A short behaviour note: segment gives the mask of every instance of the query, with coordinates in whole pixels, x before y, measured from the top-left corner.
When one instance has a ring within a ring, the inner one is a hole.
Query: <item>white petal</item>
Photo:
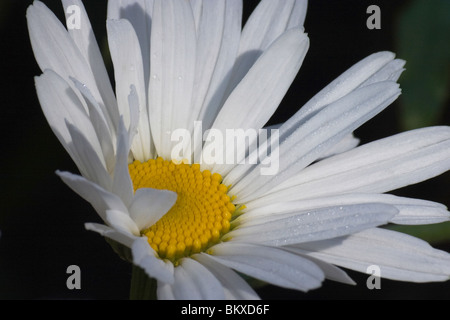
[[[114,172],[114,176],[112,188],[113,192],[120,197],[127,207],[130,205],[134,191],[128,168],[128,157],[130,149],[130,138],[128,133],[125,128],[122,117],[120,119],[118,132],[117,145],[117,151]]]
[[[151,20],[154,0],[115,0],[113,1],[108,1],[107,18],[116,20],[121,19],[127,19],[132,25],[138,38],[141,51],[143,65],[145,84],[144,82],[145,88],[148,88],[150,68],[150,46]]]
[[[404,66],[406,61],[400,59],[396,59],[389,62],[372,75],[366,80],[362,83],[361,83],[359,87],[368,85],[374,83],[388,80],[393,81],[397,81],[401,74],[404,70]]]
[[[136,224],[127,213],[115,210],[107,210],[106,213],[106,219],[109,225],[113,227],[115,229],[119,231],[130,233],[136,236],[140,236],[140,233],[138,228]]]
[[[106,168],[103,157],[99,158],[98,153],[94,149],[91,144],[78,128],[67,122],[66,124],[72,139],[72,149],[75,154],[76,152],[77,165],[83,176],[96,183],[107,190],[111,189],[112,182]]]
[[[164,283],[171,284],[174,282],[174,271],[173,264],[168,261],[164,261],[157,257],[157,255],[153,249],[149,245],[146,237],[140,237],[133,242],[131,249],[132,249],[133,261],[134,264],[140,267],[146,272],[148,276],[157,280]]]
[[[128,232],[120,232],[108,226],[96,223],[85,223],[85,226],[86,230],[93,231],[98,233],[103,236],[113,240],[124,245],[130,249],[133,243],[136,239],[136,237]]]
[[[41,76],[35,78],[36,88],[41,107],[53,131],[65,148],[75,161],[79,160],[71,148],[72,138],[66,125],[66,121],[77,127],[77,128],[91,143],[98,156],[103,158],[103,154],[96,134],[88,115],[81,102],[76,95],[67,82],[52,70],[45,70]]]
[[[178,300],[223,300],[225,297],[222,285],[212,273],[198,262],[189,258],[185,258],[180,261],[180,265],[175,268],[174,275],[175,279],[173,287],[174,298]]]
[[[388,194],[373,194],[351,193],[349,194],[337,195],[301,200],[297,200],[293,197],[290,201],[271,204],[267,204],[263,197],[260,199],[248,204],[245,214],[236,219],[236,222],[250,221],[255,217],[266,217],[271,216],[275,218],[277,215],[308,210],[313,210],[326,207],[367,203],[382,203],[392,205],[399,211],[389,222],[400,224],[424,224],[444,222],[450,220],[450,214],[444,205],[434,202],[416,199],[400,197]]]
[[[330,195],[355,192],[362,193],[378,193],[385,192],[434,177],[450,169],[450,127],[428,127],[402,133],[361,146],[349,151],[321,161],[314,164],[303,170],[300,175],[295,176],[276,187],[272,194],[264,196],[264,201],[274,200],[283,201],[294,199],[298,199],[301,194],[303,199]]]
[[[280,1],[262,0],[252,13],[245,25],[242,34],[240,53],[243,53],[254,50],[259,50],[263,51],[286,30],[288,22],[295,4],[295,0]],[[301,23],[297,23],[297,26],[301,26]]]
[[[354,137],[353,133],[351,134],[350,134],[345,137],[335,145],[328,150],[320,157],[322,158],[326,158],[336,154],[342,153],[350,150],[354,148],[358,145],[360,141],[358,138]]]
[[[346,284],[350,285],[354,285],[356,284],[348,275],[348,274],[341,269],[333,265],[322,260],[300,254],[301,257],[302,256],[306,257],[320,267],[320,268],[324,273],[326,279]],[[284,247],[285,249],[289,251],[289,247]],[[298,254],[299,254],[298,252],[294,251]]]
[[[259,297],[255,291],[248,284],[245,280],[233,271],[227,267],[219,263],[214,260],[207,254],[202,253],[193,256],[192,258],[198,261],[210,271],[221,283],[225,291],[226,299],[247,300],[258,300]]]
[[[265,244],[266,245],[279,246],[328,239],[352,233],[387,223],[398,211],[391,205],[372,203],[322,208],[319,209],[274,215],[255,217],[244,222],[235,221],[238,227],[226,235],[224,239],[230,239],[233,241],[241,241]]]
[[[260,56],[266,49],[272,45],[275,40],[283,34],[286,30],[295,2],[294,0],[275,1],[271,0],[262,0],[252,13],[243,29],[241,39],[237,60],[232,72],[232,76],[228,87],[227,92],[231,92],[244,77]],[[298,7],[296,6],[295,16],[298,16]],[[297,27],[301,27],[298,22]],[[292,23],[290,27],[296,24]]]
[[[140,230],[148,228],[158,221],[162,216],[166,214],[175,203],[178,195],[174,192],[167,190],[161,190],[146,188],[141,188],[136,191],[129,209],[131,217],[136,223]]]
[[[146,88],[144,82],[143,63],[140,45],[134,29],[129,21],[124,19],[120,20],[108,20],[107,23],[109,49],[114,66],[114,73],[116,81],[116,94],[119,108],[121,115],[123,115],[126,126],[129,126],[130,122],[129,105],[128,98],[130,91],[130,86],[133,85],[136,89],[138,98],[139,114],[139,121],[138,132],[133,141],[131,149],[135,158],[142,162],[147,160],[152,157],[151,150],[151,141],[148,114],[147,113]]]
[[[124,212],[128,212],[126,208],[120,198],[116,195],[107,191],[96,184],[80,176],[72,174],[67,172],[63,172],[57,171],[56,173],[60,176],[63,181],[74,191],[91,204],[103,220],[106,221],[106,210],[112,209]]]
[[[118,120],[114,118],[114,108],[108,109],[103,102],[92,71],[88,63],[72,38],[62,24],[52,12],[40,1],[34,1],[32,5],[27,8],[27,19],[30,38],[36,60],[42,71],[50,69],[54,71],[67,81],[72,77],[77,79],[88,87],[101,107],[110,128],[115,128],[114,123]]]
[[[172,147],[171,134],[174,129],[188,129],[190,114],[189,106],[192,98],[192,92],[195,74],[196,42],[195,25],[191,7],[188,1],[167,1],[155,0],[152,21],[151,50],[151,69],[149,89],[149,113],[152,133],[158,155],[170,160]]]
[[[115,164],[115,151],[113,143],[113,134],[108,126],[107,122],[98,104],[95,100],[88,88],[77,80],[72,78],[71,80],[73,81],[76,87],[82,94],[88,107],[90,120],[95,131],[103,154],[103,156],[108,172],[112,172]]]
[[[157,299],[160,300],[173,300],[177,299],[175,297],[174,289],[172,285],[168,283],[160,282],[158,280],[157,287]]]
[[[212,247],[208,252],[211,258],[226,266],[253,277],[281,287],[306,291],[319,287],[324,278],[324,274],[317,265],[306,259],[278,248],[268,247],[257,245],[232,242],[227,242]]]
[[[130,113],[130,123],[128,128],[129,144],[130,146],[132,143],[134,138],[138,132],[139,123],[140,119],[140,113],[139,98],[134,85],[130,85],[130,92],[128,96],[128,102]]]
[[[248,129],[249,128],[262,128],[276,109],[296,75],[300,67],[309,45],[308,37],[299,29],[292,29],[284,34],[261,56],[232,93],[225,103],[214,123],[213,127],[225,131],[225,129],[236,128]],[[240,115],[236,119],[236,114]]]
[[[192,10],[196,27],[197,32],[198,34],[198,30],[202,13],[203,0],[189,0]]]
[[[444,281],[450,279],[450,255],[446,252],[434,249],[425,241],[400,233],[388,230],[375,228],[357,233],[349,236],[331,240],[303,244],[296,246],[301,252],[334,264],[361,272],[366,272],[368,267],[372,265],[380,266],[381,278],[415,282]]]
[[[281,101],[296,75],[300,67],[309,45],[309,41],[305,34],[299,29],[291,29],[285,33],[271,45],[269,49],[260,57],[235,89],[228,98],[223,106],[214,122],[213,127],[224,134],[226,130],[238,128],[242,130],[262,128],[272,115]],[[228,141],[224,147],[227,153],[236,151]],[[215,167],[214,172],[225,173],[224,169],[218,169],[221,167]],[[235,116],[239,113],[239,117]],[[207,163],[211,161],[206,160]]]
[[[333,146],[365,122],[381,111],[397,98],[400,93],[397,83],[386,81],[357,89],[348,95],[324,108],[312,117],[284,140],[280,141],[279,152],[279,172],[275,175],[261,175],[261,169],[265,166],[262,162],[256,166],[253,171],[232,187],[230,191],[238,196],[238,201],[247,202],[258,197],[286,180],[297,174],[314,161],[321,157],[329,147]]]
[[[338,100],[358,88],[363,83],[372,77],[381,69],[391,62],[395,56],[392,52],[379,52],[370,55],[357,63],[347,70],[319,92],[288,120],[283,125],[280,129],[280,136],[283,137],[289,134],[310,117],[324,107]],[[392,80],[388,78],[379,80]]]
[[[333,81],[316,95],[279,128],[279,139],[274,142],[283,141],[294,132],[303,126],[303,124],[316,115],[320,110],[347,95],[356,89],[373,83],[385,81],[396,81],[401,72],[404,61],[400,60],[394,60],[394,54],[390,52],[379,52],[369,56],[357,63]],[[230,173],[228,183],[236,183],[249,169],[243,170],[244,166],[238,166],[233,169],[234,172]],[[267,155],[267,147],[276,148],[272,142],[259,151]],[[338,139],[335,144],[339,144]]]
[[[416,199],[409,199],[403,203],[397,204],[396,206],[400,212],[391,220],[392,223],[410,225],[419,225],[441,223],[441,222],[450,221],[450,213],[445,206],[438,203]]]
[[[71,36],[74,42],[85,59],[89,64],[97,86],[103,100],[111,113],[114,114],[113,119],[117,119],[117,103],[105,65],[90,22],[83,4],[81,0],[62,0],[67,23],[71,23],[72,19],[79,13],[80,23],[79,27],[67,25],[69,35]],[[109,129],[113,131],[114,127]]]
[[[191,111],[190,117],[188,121],[189,126],[188,128],[191,132],[195,120],[204,118],[200,113],[203,106],[206,113],[205,98],[207,104],[212,93],[219,100],[216,88],[218,77],[223,84],[223,74],[220,74],[224,62],[230,63],[229,59],[224,60],[224,54],[228,53],[230,49],[223,46],[233,44],[225,37],[230,37],[229,33],[231,28],[235,28],[232,40],[236,39],[235,44],[238,43],[240,29],[235,22],[238,19],[230,20],[230,16],[235,17],[237,13],[242,11],[242,2],[234,0],[229,1],[208,1],[192,4],[193,10],[198,11],[198,20],[196,20],[197,30],[197,56],[195,72],[196,75],[194,83]],[[208,112],[208,118],[215,116],[217,112],[212,113],[210,109]],[[212,122],[205,123],[203,120],[202,125],[208,129]],[[218,102],[214,107],[218,108],[221,106]],[[215,67],[219,62],[218,69]],[[236,52],[233,52],[234,59]],[[210,97],[206,97],[209,93]],[[237,44],[235,47],[237,51]]]
[[[223,33],[221,37],[221,45],[219,54],[217,58],[212,77],[210,79],[208,91],[204,100],[202,108],[198,117],[202,122],[204,130],[211,127],[219,111],[223,104],[226,97],[224,97],[228,82],[231,76],[233,68],[238,51],[241,32],[242,15],[243,7],[242,0],[227,0],[226,3],[223,24]]]
[[[308,1],[306,0],[296,0],[290,16],[289,21],[286,29],[295,28],[303,25],[306,16],[307,10],[307,5]]]
[[[197,58],[195,71],[196,75],[194,83],[194,90],[192,104],[192,112],[191,121],[187,122],[191,125],[197,117],[210,84],[211,78],[214,72],[216,62],[220,52],[224,27],[226,1],[203,1],[201,8],[201,12],[199,22],[197,40]]]

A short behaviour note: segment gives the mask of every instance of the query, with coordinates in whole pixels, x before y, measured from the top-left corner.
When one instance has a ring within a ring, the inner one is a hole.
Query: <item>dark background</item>
[[[0,6],[0,51],[1,89],[0,134],[1,147],[0,168],[0,299],[128,299],[131,266],[118,258],[100,235],[84,230],[84,222],[101,222],[95,212],[87,203],[66,187],[54,173],[56,169],[78,172],[76,168],[51,131],[42,113],[35,93],[33,77],[42,74],[34,59],[29,41],[25,16],[26,8],[33,1],[23,0],[2,0]],[[373,52],[385,50],[396,51],[398,16],[413,2],[409,0],[384,1],[346,0],[339,1],[311,0],[309,6],[305,26],[311,42],[309,51],[298,76],[271,122],[276,123],[285,120],[317,92],[350,66]],[[326,281],[322,288],[304,293],[268,286],[258,289],[262,298],[273,299],[450,299],[450,283],[412,284],[381,279],[381,290],[368,290],[365,285],[367,275],[348,271],[359,285],[352,286]],[[400,100],[356,131],[356,135],[364,142],[370,141],[400,132]],[[446,173],[432,180],[396,191],[396,194],[427,199],[450,205],[449,195],[450,175]],[[84,1],[101,48],[105,46],[106,1],[102,0]],[[381,9],[381,30],[367,30],[366,25],[366,7],[376,3]],[[81,290],[68,290],[66,286],[67,267],[74,264],[81,268]],[[63,11],[58,0],[43,0],[62,20]],[[447,99],[445,110],[435,124],[450,125],[449,104]],[[433,246],[450,252],[450,240],[435,242]],[[244,0],[246,17],[258,1]],[[421,44],[411,43],[411,51]]]

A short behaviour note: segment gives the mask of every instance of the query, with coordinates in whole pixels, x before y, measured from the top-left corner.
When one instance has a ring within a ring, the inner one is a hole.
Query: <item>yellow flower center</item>
[[[235,207],[227,194],[228,188],[221,183],[222,179],[221,175],[217,173],[211,174],[209,170],[200,171],[200,164],[191,165],[182,163],[178,164],[160,158],[142,163],[136,160],[128,166],[135,191],[140,188],[150,188],[170,190],[176,192],[178,196],[175,204],[159,221],[150,227],[140,232],[148,238],[149,245],[159,254],[161,259],[168,259],[174,262],[183,257],[204,251],[212,245],[218,243],[222,235],[228,232],[230,228],[230,221],[235,211]]]

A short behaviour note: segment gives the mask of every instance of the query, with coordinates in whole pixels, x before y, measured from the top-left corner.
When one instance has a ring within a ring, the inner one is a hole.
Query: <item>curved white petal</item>
[[[395,55],[391,52],[384,51],[375,53],[368,56],[357,63],[343,73],[324,88],[311,99],[289,119],[283,125],[280,129],[280,136],[283,138],[297,128],[310,117],[324,107],[338,100],[360,87],[364,83],[368,84],[371,83],[396,80],[395,78],[391,78],[389,74],[379,78],[377,75],[379,71],[394,61]],[[397,74],[401,68],[392,69],[393,73]],[[373,81],[376,77],[379,81]],[[397,62],[395,65],[398,67]]]
[[[226,101],[214,122],[212,127],[216,130],[218,130],[225,136],[226,131],[232,129],[238,129],[242,130],[262,128],[274,112],[278,106],[297,73],[301,65],[309,45],[309,41],[306,35],[299,29],[291,29],[285,33],[268,48],[255,63],[239,84],[233,91]],[[234,142],[225,141],[224,147],[224,152],[231,153],[235,153]],[[233,165],[214,166],[214,171],[223,174],[232,168]],[[203,159],[207,164],[212,162],[207,159]],[[239,158],[243,155],[237,155]],[[205,153],[204,157],[208,157]]]
[[[174,192],[167,190],[161,190],[146,188],[141,188],[136,191],[129,209],[130,215],[135,222],[140,230],[148,228],[158,221],[162,216],[166,214],[175,203],[178,195]]]
[[[265,167],[264,163],[259,164],[245,177],[232,187],[230,191],[238,197],[238,201],[248,202],[258,197],[279,185],[284,181],[297,174],[318,158],[330,147],[337,143],[365,122],[380,112],[399,96],[400,90],[395,82],[387,81],[359,88],[341,99],[329,105],[316,114],[284,140],[280,142],[278,158],[279,170],[276,175],[262,175],[261,170]]]
[[[368,203],[382,203],[394,206],[399,212],[389,222],[400,224],[426,224],[437,223],[450,220],[450,214],[445,206],[439,203],[424,200],[401,197],[388,194],[378,194],[348,193],[350,194],[335,195],[301,200],[297,200],[293,197],[289,201],[270,204],[266,203],[262,197],[260,201],[255,201],[247,205],[246,213],[236,219],[236,223],[243,223],[259,217],[273,217],[275,220],[278,215],[327,207]]]
[[[90,120],[95,131],[103,154],[103,156],[108,172],[112,172],[115,164],[115,150],[113,140],[114,136],[111,131],[103,114],[98,104],[95,100],[90,91],[87,87],[77,80],[72,78],[71,80],[73,81],[77,89],[80,91],[84,98],[88,108]]]
[[[225,297],[224,290],[221,284],[212,273],[198,262],[189,258],[185,258],[181,260],[179,265],[174,269],[174,282],[172,286],[174,299],[181,300],[223,300]]]
[[[117,120],[114,106],[106,106],[102,98],[96,83],[95,78],[89,64],[72,38],[62,24],[52,12],[40,1],[34,1],[32,5],[27,8],[27,15],[28,29],[33,50],[36,60],[42,71],[49,69],[53,70],[68,82],[70,76],[77,79],[88,87],[99,104],[108,122],[109,128],[115,128],[115,124]]]
[[[348,151],[359,145],[360,139],[356,138],[353,133],[351,133],[343,138],[343,139],[329,149],[323,154],[322,155],[320,159],[325,158]]]
[[[133,185],[130,176],[128,168],[128,157],[130,150],[130,134],[126,131],[125,127],[122,116],[120,119],[118,133],[116,158],[114,170],[114,176],[113,180],[112,191],[120,197],[127,207],[129,206],[132,200],[134,190],[133,189]]]
[[[191,7],[188,1],[167,1],[155,0],[152,19],[151,52],[150,58],[151,68],[149,91],[149,109],[151,129],[158,155],[170,159],[172,147],[171,135],[174,129],[188,129],[193,86],[195,76],[196,44],[195,24]]]
[[[380,268],[381,278],[415,282],[444,281],[450,279],[450,254],[433,248],[423,240],[404,234],[388,230],[373,228],[345,237],[324,241],[301,244],[295,246],[300,252],[340,266],[362,272],[366,272],[369,266],[375,265]]]
[[[107,170],[103,157],[99,157],[97,152],[80,130],[68,122],[66,124],[72,139],[70,146],[72,150],[76,155],[77,165],[83,176],[96,183],[107,190],[111,190],[112,182]]]
[[[301,253],[297,249],[293,249],[289,246],[285,246],[282,248],[288,251],[299,255],[311,261],[317,265],[321,269],[324,274],[326,279],[346,284],[351,285],[356,285],[356,282],[352,280],[348,274],[344,270],[329,263],[325,261],[309,256],[305,255]]]
[[[197,32],[198,34],[198,30],[202,13],[202,10],[203,0],[189,0],[192,10],[196,27]]]
[[[213,124],[213,128],[225,131],[225,129],[238,128],[247,129],[249,128],[258,129],[263,127],[275,110],[295,77],[300,67],[309,45],[309,41],[306,35],[299,29],[292,29],[283,34],[278,40],[274,42],[266,52],[258,59],[254,65],[248,72],[227,100]],[[239,117],[235,116],[239,113]]]
[[[140,232],[139,229],[136,224],[128,214],[121,211],[115,210],[107,210],[106,213],[106,220],[110,226],[119,231],[126,232],[130,233],[136,236],[140,236]]]
[[[233,271],[227,267],[217,262],[211,258],[208,254],[200,253],[202,254],[197,254],[191,257],[201,263],[204,266],[220,281],[225,291],[225,295],[226,299],[247,300],[257,300],[260,298],[257,294],[248,284],[245,280]]]
[[[103,220],[106,222],[106,211],[110,209],[117,210],[123,212],[128,212],[121,199],[116,195],[112,193],[107,191],[96,184],[78,175],[76,175],[66,172],[57,171],[56,172],[65,183],[74,191],[91,204]]]
[[[210,85],[217,61],[221,50],[223,39],[223,33],[226,26],[224,22],[225,21],[227,1],[202,1],[200,7],[199,18],[197,30],[197,54],[193,92],[193,96],[191,108],[191,116],[188,123],[191,128],[193,121],[197,119]]]
[[[105,65],[89,19],[84,6],[81,0],[62,0],[63,7],[65,12],[68,31],[69,34],[90,67],[100,94],[111,115],[111,118],[117,120],[117,103]],[[79,26],[70,24],[76,22],[71,19],[79,17]],[[110,129],[114,135],[114,129],[112,126]],[[107,119],[108,115],[104,115]]]
[[[293,0],[276,1],[270,0],[262,0],[252,13],[243,28],[238,55],[227,90],[228,94],[233,90],[244,77],[264,51],[279,37],[289,28],[296,27],[302,30],[302,9],[300,5]]]
[[[103,159],[103,154],[96,132],[82,103],[78,98],[68,83],[60,76],[52,70],[45,70],[41,76],[35,78],[36,89],[40,104],[48,122],[53,131],[63,146],[76,162],[80,161],[72,147],[72,138],[66,123],[67,122],[75,126],[90,143],[99,157]]]
[[[157,296],[158,300],[175,300],[174,288],[173,287],[171,284],[158,281],[157,284]]]
[[[113,240],[124,245],[125,246],[129,248],[131,248],[132,245],[136,238],[135,236],[128,232],[121,232],[112,228],[108,226],[96,223],[85,223],[85,226],[86,230],[93,231],[98,233],[103,236]]]
[[[143,65],[144,79],[145,80],[144,87],[148,88],[150,69],[150,40],[152,15],[154,0],[116,0],[112,1],[108,1],[107,16],[107,20],[111,19],[115,20],[122,19],[128,20],[132,25],[136,33],[141,51]]]
[[[145,271],[148,276],[160,282],[171,285],[174,281],[174,270],[172,262],[162,260],[158,257],[153,249],[149,245],[146,237],[141,237],[136,239],[133,243],[131,247],[133,258],[133,263],[141,268]]]
[[[395,205],[400,212],[391,220],[392,223],[408,225],[419,225],[432,224],[450,221],[450,213],[445,206],[435,202],[428,201],[416,199],[408,199],[409,201]]]
[[[280,1],[262,0],[255,9],[247,21],[243,29],[242,34],[240,50],[240,54],[255,50],[263,51],[285,31],[296,1],[292,0]],[[298,23],[298,27],[303,24]]]
[[[390,61],[373,74],[366,80],[359,85],[359,87],[365,86],[374,83],[388,80],[391,81],[397,81],[401,74],[405,69],[403,68],[406,62],[401,59],[397,59]]]
[[[139,123],[140,119],[139,100],[138,94],[136,91],[136,87],[133,85],[131,85],[128,97],[128,103],[130,111],[130,123],[128,129],[129,143],[130,147],[132,143],[135,136],[138,132]],[[121,120],[119,121],[123,121],[123,116]]]
[[[321,197],[345,193],[378,193],[385,192],[422,181],[438,175],[450,169],[450,127],[430,127],[408,131],[369,143],[349,151],[318,162],[302,170],[301,174],[294,176],[274,188],[271,194],[266,194],[260,201],[287,201],[293,199]]]
[[[231,76],[236,57],[238,52],[241,33],[241,29],[243,5],[242,0],[225,0],[225,10],[223,22],[224,26],[222,31],[220,49],[209,84],[208,92],[204,98],[203,105],[198,118],[202,123],[205,130],[211,127],[226,97],[225,95],[228,82]]]
[[[290,17],[287,25],[287,29],[303,26],[306,17],[308,0],[295,0],[294,6],[292,9]]]
[[[348,205],[344,206],[323,208],[312,210],[281,214],[280,215],[255,217],[250,220],[237,223],[238,227],[225,235],[224,239],[229,239],[233,241],[240,241],[256,243],[260,243],[265,245],[280,246],[298,243],[329,239],[349,234],[387,223],[398,211],[396,208],[390,205],[373,203],[364,203],[366,204]]]
[[[279,248],[269,247],[258,245],[233,242],[228,242],[216,245],[209,250],[210,258],[226,266],[253,277],[281,287],[295,289],[305,291],[319,287],[324,278],[324,275],[320,268],[311,261],[294,254],[285,251]]]
[[[398,77],[403,69],[404,61],[399,59],[393,60],[395,56],[392,52],[378,52],[367,57],[354,65],[333,81],[312,98],[289,119],[279,127],[279,140],[275,139],[266,145],[260,146],[258,151],[263,154],[268,154],[268,148],[276,149],[280,141],[284,141],[291,136],[291,141],[297,141],[292,138],[294,132],[299,130],[306,122],[319,113],[319,111],[349,94],[356,89],[371,84],[386,81],[396,81]],[[240,180],[251,168],[251,166],[236,166],[225,180],[236,182]],[[334,144],[335,145],[340,143],[338,138]]]
[[[130,110],[128,98],[130,93],[130,87],[133,85],[136,89],[138,99],[139,119],[139,124],[131,146],[134,158],[140,161],[144,161],[152,157],[151,146],[152,146],[147,109],[146,92],[143,63],[139,42],[135,32],[131,24],[128,20],[123,19],[121,20],[107,20],[107,26],[109,47],[114,67],[114,73],[116,81],[116,93],[118,106],[121,114],[124,118],[125,125],[129,127],[130,121]]]

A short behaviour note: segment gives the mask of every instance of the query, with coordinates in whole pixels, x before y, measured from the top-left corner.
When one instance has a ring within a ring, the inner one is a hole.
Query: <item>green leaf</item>
[[[400,100],[401,106],[401,126],[407,130],[419,127],[438,124],[443,112],[444,103],[448,97],[450,80],[450,0],[415,0],[400,14],[397,37],[398,57],[407,61],[406,69],[400,80],[403,93]]]

